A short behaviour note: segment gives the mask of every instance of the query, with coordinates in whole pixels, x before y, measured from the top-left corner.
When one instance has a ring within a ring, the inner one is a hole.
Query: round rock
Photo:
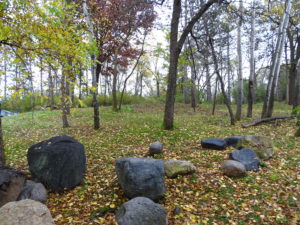
[[[149,155],[154,156],[152,155],[159,154],[163,153],[163,147],[162,143],[157,141],[157,142],[152,143],[149,148]]]
[[[2,207],[0,209],[0,224],[3,225],[54,225],[53,219],[48,208],[43,204],[33,200],[28,199],[24,200],[15,202],[10,202],[6,204]]]
[[[167,225],[167,212],[164,207],[163,207],[159,204],[154,203],[153,201],[148,198],[142,197],[137,197],[123,204],[116,214],[116,219],[118,223],[118,225]]]
[[[245,166],[241,163],[237,161],[232,160],[228,160],[228,161],[223,162],[221,166],[221,172],[222,170],[224,174],[230,177],[238,177],[246,175],[246,170]]]
[[[38,201],[42,203],[45,203],[48,197],[47,192],[43,184],[41,183],[37,183],[33,181],[29,180],[27,180],[17,200],[31,199],[32,200]]]
[[[155,201],[161,199],[163,196],[165,191],[164,174],[164,165],[162,160],[147,158],[121,158],[116,161],[116,171],[119,183],[124,192],[127,197],[132,198],[140,196],[146,197],[151,199]]]

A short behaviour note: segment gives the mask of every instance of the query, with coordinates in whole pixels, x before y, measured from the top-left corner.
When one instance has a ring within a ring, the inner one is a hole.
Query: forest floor
[[[110,107],[101,107],[101,130],[93,131],[92,108],[78,109],[72,109],[69,120],[71,127],[67,129],[62,128],[60,111],[42,111],[3,118],[3,124],[7,161],[10,166],[25,171],[30,176],[26,159],[27,149],[33,144],[56,135],[66,134],[72,136],[85,146],[87,157],[87,169],[84,183],[72,190],[61,194],[50,193],[47,203],[56,224],[115,224],[114,212],[127,200],[118,185],[114,167],[115,160],[120,157],[143,157],[147,154],[150,143],[157,141],[164,143],[164,154],[155,158],[164,159],[179,159],[191,161],[197,168],[196,174],[179,177],[175,179],[166,179],[166,197],[159,202],[168,210],[169,225],[199,224],[299,224],[300,190],[300,138],[295,138],[294,134],[296,130],[295,119],[288,119],[247,128],[241,128],[241,123],[253,121],[244,117],[243,121],[231,127],[225,106],[217,105],[216,114],[211,116],[211,105],[200,105],[195,112],[188,106],[181,104],[177,104],[175,117],[176,123],[176,129],[172,131],[166,131],[162,129],[163,105],[146,105],[124,106],[123,111],[118,113],[112,112]],[[215,137],[220,139],[230,136],[247,134],[265,135],[272,138],[275,146],[276,156],[263,164],[259,172],[249,172],[247,177],[236,179],[228,178],[221,173],[219,168],[221,163],[226,160],[231,149],[224,151],[205,150],[200,147],[200,139]],[[274,115],[289,115],[292,109],[286,105],[276,104]],[[259,118],[261,105],[256,105],[253,119]],[[173,216],[174,207],[179,207],[183,210],[179,215]]]

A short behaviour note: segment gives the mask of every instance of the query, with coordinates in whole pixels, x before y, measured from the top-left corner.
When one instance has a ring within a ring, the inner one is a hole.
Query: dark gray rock
[[[234,150],[229,153],[229,158],[233,160],[237,161],[241,163],[245,166],[246,170],[258,171],[259,169],[259,162],[257,154],[252,149],[248,148],[243,148],[245,149],[238,150]]]
[[[129,198],[132,198],[140,196],[147,197],[155,201],[161,199],[163,196],[165,191],[164,174],[164,164],[162,160],[146,158],[121,158],[116,161],[116,171],[119,183],[121,187],[125,193]]]
[[[116,218],[118,225],[167,225],[167,213],[166,209],[159,204],[154,203],[153,201],[147,198],[143,197],[137,197],[123,204],[116,214]]]
[[[228,161],[223,162],[221,166],[221,171],[226,175],[230,177],[240,177],[246,175],[246,170],[245,166],[241,163],[237,161],[233,160],[226,160]]]
[[[29,180],[27,180],[17,200],[31,199],[32,200],[38,201],[42,203],[45,203],[47,199],[47,192],[43,184],[41,183],[37,183],[33,181]]]
[[[157,142],[152,143],[149,148],[149,155],[151,155],[151,156],[156,154],[160,154],[163,153],[163,147],[162,143],[161,143],[157,141]]]
[[[34,145],[29,148],[27,155],[28,162],[30,171],[36,179],[45,185],[45,186],[53,191],[60,192],[66,189],[68,190],[73,188],[82,182],[84,175],[86,167],[86,158],[84,148],[84,146],[71,137],[63,135],[54,137],[48,140],[43,141]]]
[[[201,144],[203,148],[219,150],[223,150],[227,147],[226,145],[226,141],[225,143],[224,139],[214,138],[208,138],[210,139],[205,139],[201,141]]]
[[[12,201],[16,201],[24,185],[26,179],[26,175],[22,172],[16,169],[5,166],[0,166],[0,207],[1,207],[7,203]]]
[[[228,137],[223,140],[225,141],[227,146],[230,146],[236,148],[237,146],[238,141],[242,139],[244,136],[230,136],[232,137]]]

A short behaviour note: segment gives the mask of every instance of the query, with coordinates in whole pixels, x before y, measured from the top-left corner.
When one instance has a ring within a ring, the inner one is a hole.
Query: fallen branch
[[[253,122],[245,124],[242,124],[242,127],[245,128],[252,126],[255,126],[261,123],[268,122],[275,120],[281,119],[294,118],[297,116],[293,115],[289,115],[287,116],[276,116],[269,118],[265,118],[253,121]]]

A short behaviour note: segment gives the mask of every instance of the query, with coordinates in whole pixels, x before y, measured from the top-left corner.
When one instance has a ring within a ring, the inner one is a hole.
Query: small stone
[[[159,204],[154,203],[152,200],[144,197],[137,197],[123,204],[117,212],[116,214],[116,218],[118,225],[167,225],[167,212],[164,207],[163,207]]]
[[[245,166],[241,163],[237,161],[233,160],[228,160],[224,162],[223,162],[221,166],[221,172],[222,170],[224,174],[230,177],[240,177],[246,175],[246,170]]]
[[[157,141],[157,142],[152,143],[149,148],[149,155],[152,156],[156,154],[160,154],[163,153],[163,147],[162,143]]]
[[[167,177],[172,178],[174,178],[178,176],[178,175],[182,175],[191,174],[195,172],[196,171],[196,167],[191,163],[187,161],[181,160],[167,160],[164,162],[164,166],[165,172]]]
[[[17,200],[31,199],[37,201],[42,202],[40,203],[45,203],[47,199],[47,192],[43,184],[41,183],[37,183],[33,181],[29,180],[27,180]]]
[[[173,211],[173,216],[180,215],[178,214],[182,213],[182,209],[180,207],[176,206]]]
[[[214,138],[208,138],[210,139],[205,139],[201,141],[201,144],[203,148],[219,150],[225,150],[227,146],[226,145],[226,141],[225,143],[224,139]]]

